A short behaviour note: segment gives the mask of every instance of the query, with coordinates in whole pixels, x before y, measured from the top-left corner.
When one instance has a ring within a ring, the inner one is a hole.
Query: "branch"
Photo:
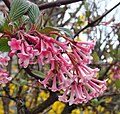
[[[33,113],[31,114],[37,114],[44,111],[44,109],[45,109],[55,102],[56,101],[58,100],[58,96],[57,93],[53,92],[51,92],[50,95],[50,97],[45,101],[37,106],[38,107],[33,108],[31,112]]]
[[[69,106],[69,104],[67,103],[62,113],[60,114],[70,114],[73,109],[77,108],[77,105],[73,104],[74,105]]]
[[[95,24],[96,23],[103,19],[103,18],[113,10],[118,6],[120,5],[120,1],[119,3],[105,13],[100,17],[93,21],[94,22],[89,23],[83,28],[74,35],[74,38],[77,36],[83,31],[89,27],[93,27]]]
[[[39,9],[42,10],[49,8],[56,7],[58,7],[62,5],[65,5],[77,2],[82,1],[84,0],[59,0],[57,1],[48,3],[44,3],[40,5],[39,4]],[[3,0],[3,1],[10,11],[10,1],[8,0]]]
[[[48,3],[44,3],[40,5],[39,4],[39,9],[42,10],[49,8],[56,7],[58,7],[62,5],[65,5],[77,2],[82,1],[84,0],[56,0],[58,1]]]
[[[103,74],[103,76],[106,76],[108,72],[112,67],[113,65],[117,64],[117,61],[116,61],[111,64],[110,65],[110,66],[106,68],[106,70]]]

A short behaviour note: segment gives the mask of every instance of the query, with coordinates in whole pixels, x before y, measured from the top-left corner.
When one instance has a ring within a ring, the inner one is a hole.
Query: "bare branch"
[[[45,109],[49,106],[53,104],[54,102],[58,100],[58,98],[57,93],[53,92],[52,93],[51,91],[50,96],[47,100],[40,104],[36,107],[32,109],[32,114],[37,114],[44,111],[44,109]]]
[[[93,27],[95,24],[96,23],[101,20],[108,14],[118,6],[120,5],[120,1],[119,3],[105,13],[101,16],[92,22],[87,24],[86,26],[79,31],[74,35],[74,38],[77,36],[83,31],[89,27]]]
[[[82,1],[84,0],[56,0],[58,1],[48,3],[44,3],[40,5],[39,6],[40,11],[41,10],[54,7],[58,7],[62,5],[65,5],[77,2]]]
[[[65,5],[77,2],[81,1],[85,1],[83,0],[59,0],[57,1],[48,3],[44,3],[40,5],[39,4],[39,9],[42,10],[49,8],[56,7],[58,7],[62,5]],[[8,0],[3,0],[3,1],[6,5],[8,8],[9,10],[10,8],[10,1]]]

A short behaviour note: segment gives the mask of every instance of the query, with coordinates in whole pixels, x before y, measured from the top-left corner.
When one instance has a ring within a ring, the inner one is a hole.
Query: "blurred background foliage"
[[[10,83],[6,84],[0,86],[0,114],[20,114],[28,113],[24,112],[19,112],[18,105],[19,105],[21,109],[25,108],[33,111],[33,114],[120,114],[120,13],[116,11],[120,11],[120,7],[119,7],[98,22],[94,23],[93,26],[86,29],[79,34],[74,40],[83,40],[83,41],[95,39],[96,40],[96,44],[95,48],[92,53],[93,59],[92,63],[89,66],[93,68],[97,67],[101,70],[96,77],[101,80],[108,79],[107,84],[107,89],[105,93],[101,96],[92,100],[86,104],[72,105],[65,104],[57,100],[57,93],[53,93],[48,90],[43,88],[38,81],[31,77],[22,69],[17,68],[17,64],[13,64],[10,72],[14,77]],[[61,27],[68,28],[63,30],[66,31],[69,36],[74,35],[81,29],[91,22],[98,18],[104,13],[108,10],[114,6],[111,6],[107,9],[109,2],[114,2],[114,0],[110,1],[104,0],[106,1],[100,0],[84,0],[79,2],[67,5],[63,5],[59,7],[50,8],[48,9],[42,10],[38,19],[37,27],[42,33],[46,33],[52,30],[57,29]],[[5,13],[9,11],[3,1],[0,4],[0,19],[4,18]],[[32,2],[36,3],[38,6],[46,2],[52,2],[49,0],[29,0]],[[13,62],[15,63],[17,61],[14,57]],[[4,48],[3,46],[0,50],[2,52]],[[14,98],[18,99],[16,103]],[[7,25],[3,26],[7,29]],[[45,71],[44,67],[43,69],[44,73]],[[0,22],[1,25],[1,19]],[[120,0],[115,0],[118,1]]]

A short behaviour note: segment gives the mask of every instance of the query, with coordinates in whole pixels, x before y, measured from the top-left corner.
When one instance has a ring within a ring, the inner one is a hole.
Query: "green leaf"
[[[93,60],[95,63],[99,62],[99,57],[96,51],[95,53],[94,51],[93,56]]]
[[[28,84],[28,81],[23,79],[20,79],[20,85],[23,86]]]
[[[40,71],[34,70],[31,72],[41,78],[45,78],[47,76],[45,74]]]
[[[52,31],[63,31],[68,37],[73,38],[73,32],[70,30],[66,28],[60,27],[54,27],[48,26],[50,27],[45,27],[44,29],[40,30],[41,33],[46,34]]]
[[[88,10],[87,12],[86,10],[86,17],[90,17],[91,13],[92,12]]]
[[[40,11],[39,10],[38,6],[36,4],[32,3],[29,8],[27,13],[32,23],[34,24],[36,20],[39,16]]]
[[[27,11],[29,7],[29,3],[25,0],[13,0],[12,5],[11,3],[10,17],[12,20],[13,21],[17,20],[19,18],[24,15]]]
[[[87,2],[85,2],[84,5],[85,9],[88,11],[90,6],[91,5]]]
[[[22,24],[23,24],[29,21],[29,17],[25,15],[23,15],[22,18]]]
[[[73,32],[69,29],[62,27],[58,27],[58,29],[59,29],[65,33],[66,35],[72,39],[74,36]]]
[[[10,47],[8,45],[8,41],[10,40],[6,39],[0,39],[0,51],[5,52],[6,52],[10,51]]]
[[[12,83],[18,86],[20,86],[20,83],[16,82],[18,81],[13,80]]]
[[[92,101],[92,102],[94,105],[98,105],[99,103],[98,99],[96,98],[95,97]]]
[[[5,19],[3,27],[4,31],[10,31],[9,27],[9,23],[8,19]]]
[[[52,31],[60,31],[60,29],[54,27],[48,26],[50,27],[45,27],[45,28],[39,31],[40,32],[44,34],[46,34]]]
[[[116,79],[115,84],[116,88],[120,88],[120,79]]]

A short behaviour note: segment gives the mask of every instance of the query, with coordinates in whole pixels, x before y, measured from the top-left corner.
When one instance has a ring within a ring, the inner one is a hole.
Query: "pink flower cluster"
[[[106,81],[108,80],[102,81],[95,79],[96,77],[96,73],[100,70],[96,68],[94,70],[86,65],[90,63],[92,59],[92,58],[90,54],[92,49],[94,49],[95,42],[93,41],[89,42],[85,42],[81,41],[77,42],[73,40],[66,39],[66,42],[60,42],[51,37],[38,33],[38,31],[36,35],[31,35],[26,33],[22,31],[21,33],[22,35],[18,38],[19,39],[13,38],[8,43],[11,48],[10,56],[12,56],[15,54],[17,55],[19,59],[19,63],[22,67],[27,68],[29,64],[35,64],[37,63],[42,65],[49,64],[50,68],[46,77],[43,81],[39,81],[46,89],[46,87],[52,91],[54,91],[53,92],[62,90],[63,91],[63,95],[59,96],[59,100],[65,102],[69,102],[70,105],[75,104],[82,103],[86,103],[93,98],[103,94],[104,90],[106,90]]]
[[[10,77],[8,72],[3,70],[4,67],[8,65],[8,61],[11,59],[7,56],[4,57],[2,53],[0,56],[0,68],[1,66],[0,71],[0,84],[8,83],[11,79],[11,77]]]
[[[11,48],[12,51],[10,52],[9,56],[11,56],[11,57],[15,54],[16,54],[17,51],[17,55],[19,59],[19,64],[25,68],[28,67],[29,64],[34,64],[37,62],[34,62],[35,56],[38,56],[39,55],[39,51],[37,49],[33,49],[33,46],[28,44],[26,40],[18,39],[20,40],[18,40],[14,38],[12,38],[12,40],[8,42],[8,44]]]
[[[119,79],[120,79],[120,67],[119,66],[115,66],[112,71],[114,72],[114,77],[113,75],[114,80]]]

